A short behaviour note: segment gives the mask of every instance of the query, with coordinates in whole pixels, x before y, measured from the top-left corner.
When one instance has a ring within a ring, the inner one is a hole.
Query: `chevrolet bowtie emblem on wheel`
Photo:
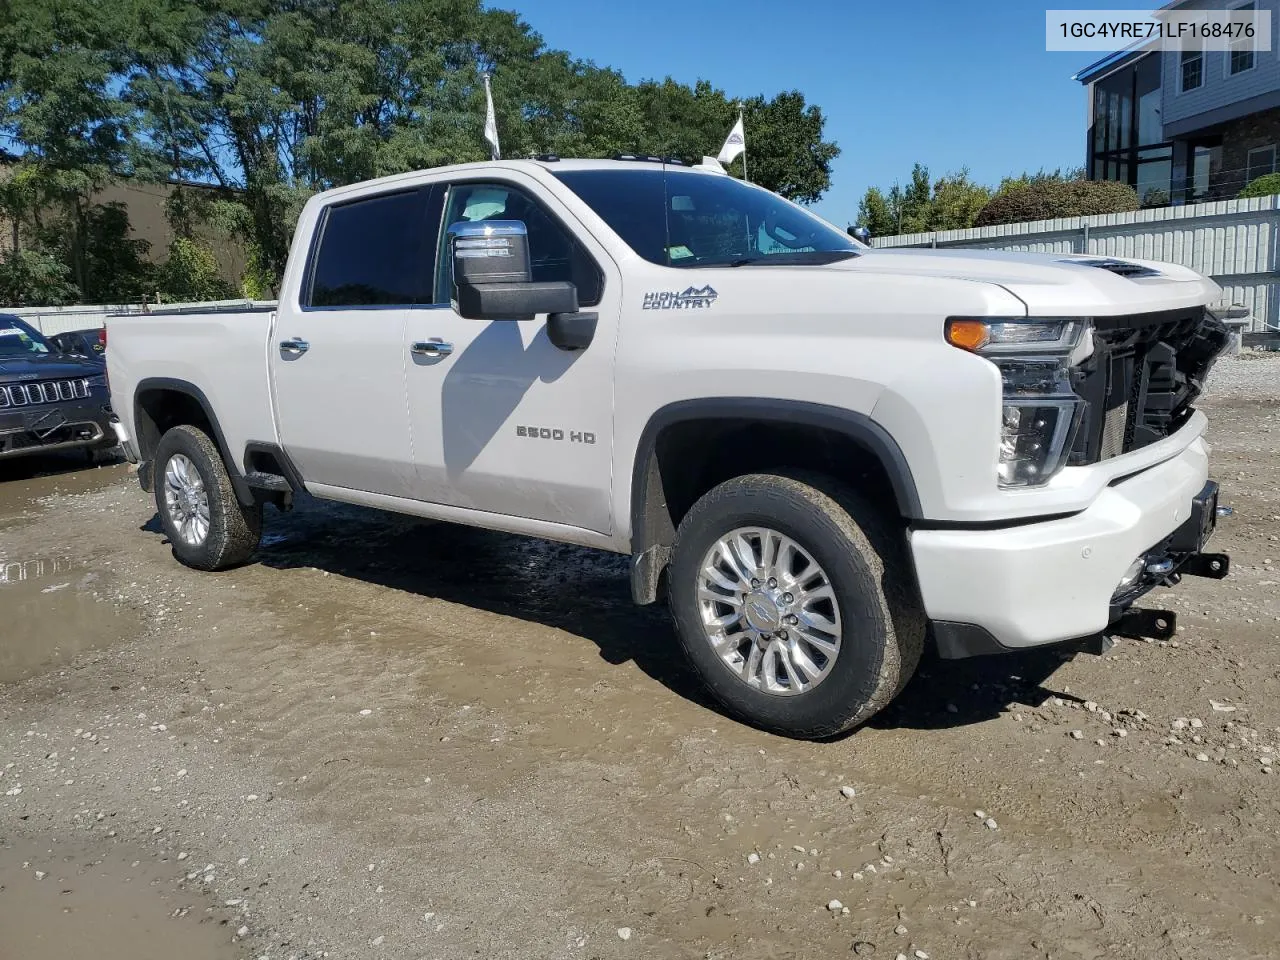
[[[682,292],[670,291],[651,292],[644,294],[642,309],[649,310],[708,308],[714,304],[718,296],[714,288],[708,285],[699,288],[689,287]]]

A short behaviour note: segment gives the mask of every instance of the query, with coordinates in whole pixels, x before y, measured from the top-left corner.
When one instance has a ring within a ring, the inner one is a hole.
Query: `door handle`
[[[310,346],[309,342],[297,337],[294,337],[288,340],[280,341],[279,346],[282,353],[288,354],[294,356],[298,356],[306,352]]]
[[[414,342],[411,347],[411,353],[415,356],[437,359],[449,356],[453,351],[453,344],[444,342],[438,338],[432,338],[431,340]]]

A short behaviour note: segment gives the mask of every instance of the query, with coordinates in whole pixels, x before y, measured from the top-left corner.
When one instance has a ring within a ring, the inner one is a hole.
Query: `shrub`
[[[1137,211],[1140,205],[1136,191],[1129,185],[1116,182],[1083,180],[1059,181],[1058,180],[1008,181],[977,215],[976,226],[984,226],[1049,219]]]
[[[1237,198],[1246,198],[1261,197],[1280,194],[1280,173],[1272,173],[1257,178],[1250,182],[1237,194]]]
[[[9,307],[61,305],[76,302],[81,293],[69,280],[70,269],[53,254],[41,250],[23,249],[8,251],[0,255],[0,305]]]
[[[178,237],[171,243],[166,263],[159,269],[159,278],[161,299],[167,302],[186,302],[228,299],[234,294],[231,285],[221,277],[217,261],[212,251],[206,246],[194,240]]]

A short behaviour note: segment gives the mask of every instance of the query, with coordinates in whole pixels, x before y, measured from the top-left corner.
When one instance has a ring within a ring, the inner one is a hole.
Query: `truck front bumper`
[[[1071,516],[992,529],[913,529],[909,536],[922,597],[941,655],[955,657],[1009,651],[1099,637],[1107,633],[1149,635],[1172,630],[1172,616],[1144,618],[1127,610],[1136,598],[1156,584],[1176,582],[1180,570],[1216,577],[1226,575],[1226,557],[1216,563],[1199,553],[1216,520],[1216,486],[1208,483],[1208,447],[1199,437],[1177,456],[1106,487],[1089,508]]]

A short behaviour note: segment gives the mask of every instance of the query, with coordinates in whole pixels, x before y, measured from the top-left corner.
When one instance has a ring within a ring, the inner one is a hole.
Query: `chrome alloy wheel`
[[[723,663],[741,680],[764,693],[785,696],[807,693],[829,676],[839,654],[842,638],[841,613],[830,578],[809,552],[788,537],[767,527],[739,527],[718,540],[706,553],[700,566],[697,598],[706,638]]]
[[[170,518],[183,541],[191,546],[201,546],[208,536],[210,525],[210,509],[208,493],[203,480],[191,459],[180,453],[175,453],[167,462],[164,475],[164,502]]]

